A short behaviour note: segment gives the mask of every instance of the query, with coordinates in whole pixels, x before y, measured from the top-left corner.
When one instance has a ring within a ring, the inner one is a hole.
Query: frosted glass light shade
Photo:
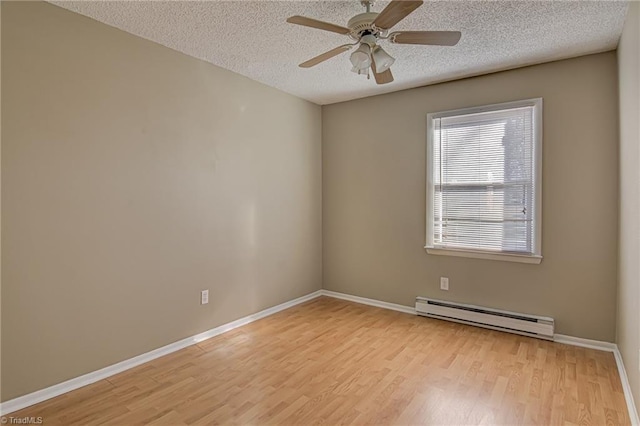
[[[391,56],[379,46],[374,49],[373,54],[373,60],[375,63],[377,73],[382,73],[388,70],[392,66],[396,59]]]
[[[371,48],[366,44],[362,43],[350,56],[350,60],[352,64],[354,69],[359,71],[368,69],[371,65]]]

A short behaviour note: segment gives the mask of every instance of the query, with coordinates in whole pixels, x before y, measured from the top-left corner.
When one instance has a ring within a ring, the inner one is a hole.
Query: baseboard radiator
[[[538,338],[549,340],[553,340],[554,332],[554,318],[536,316],[492,309],[483,307],[438,300],[421,297],[416,297],[416,313],[419,315],[471,325]]]

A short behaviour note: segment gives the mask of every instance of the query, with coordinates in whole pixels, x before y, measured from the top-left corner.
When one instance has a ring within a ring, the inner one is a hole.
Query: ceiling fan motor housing
[[[372,25],[374,20],[379,14],[375,12],[366,12],[354,16],[354,17],[349,20],[347,26],[351,31],[350,35],[353,39],[358,40],[366,33],[376,36],[380,34],[380,30],[376,28]]]

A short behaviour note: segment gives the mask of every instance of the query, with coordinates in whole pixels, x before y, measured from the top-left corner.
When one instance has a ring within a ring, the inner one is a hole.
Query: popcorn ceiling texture
[[[396,26],[393,30],[458,30],[462,32],[461,42],[455,47],[397,45],[382,40],[382,46],[397,60],[392,69],[396,81],[383,86],[350,72],[349,53],[344,53],[310,69],[301,69],[296,65],[351,40],[346,36],[285,23],[287,17],[298,14],[345,26],[350,17],[364,11],[358,0],[347,1],[169,1],[50,1],[54,4],[224,68],[318,104],[328,104],[425,85],[432,83],[615,49],[622,31],[628,3],[618,1],[428,1]],[[372,11],[380,12],[388,2],[376,2]]]

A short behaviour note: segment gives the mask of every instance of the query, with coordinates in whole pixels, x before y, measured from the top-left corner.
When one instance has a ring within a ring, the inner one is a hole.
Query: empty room
[[[55,1],[0,1],[1,272],[0,293],[0,420],[2,424],[85,425],[339,425],[640,425],[640,1],[438,1],[424,0],[256,1]]]

